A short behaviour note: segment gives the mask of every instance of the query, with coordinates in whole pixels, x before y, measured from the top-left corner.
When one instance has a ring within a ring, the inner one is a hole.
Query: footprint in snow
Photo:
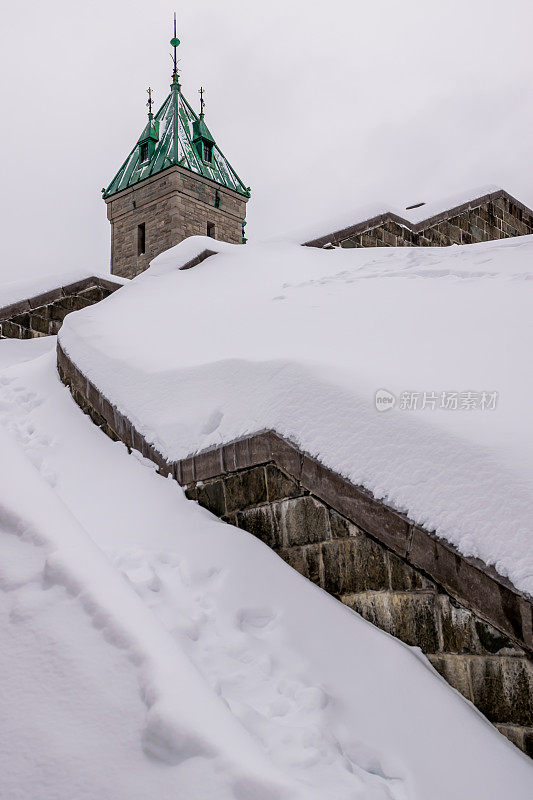
[[[212,433],[219,427],[221,422],[223,418],[223,413],[219,409],[215,409],[210,416],[202,428],[201,431],[202,434],[207,435]]]
[[[276,618],[276,613],[270,609],[266,608],[247,609],[243,609],[237,613],[237,625],[241,631],[251,633],[257,633],[262,630],[271,629]]]

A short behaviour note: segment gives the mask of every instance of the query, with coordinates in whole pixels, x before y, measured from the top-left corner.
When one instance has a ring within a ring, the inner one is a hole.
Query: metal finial
[[[173,48],[173,78],[178,75],[177,63],[177,48],[181,42],[177,37],[176,18],[176,14],[174,11],[174,35],[170,42],[170,43]]]
[[[199,91],[200,97],[200,116],[202,117],[204,116],[204,112],[205,102],[203,97],[204,93],[204,90],[202,86]]]
[[[149,117],[152,118],[152,104],[153,106],[152,91],[150,86],[147,91],[148,95],[148,101],[146,104],[149,110]]]

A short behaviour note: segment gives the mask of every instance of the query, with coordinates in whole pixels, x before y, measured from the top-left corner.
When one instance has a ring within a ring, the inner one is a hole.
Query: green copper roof
[[[147,141],[151,140],[157,142],[159,138],[159,120],[154,122],[151,114],[149,120],[138,141],[138,144]]]
[[[103,194],[106,198],[158,173],[171,166],[178,165],[248,197],[249,192],[214,141],[205,123],[193,110],[183,95],[176,75],[171,88],[171,92],[153,119],[149,121],[128,157]],[[204,161],[200,155],[203,149],[192,144],[198,140],[205,140],[212,145],[212,157],[211,162]],[[140,144],[144,141],[153,142],[155,146],[149,148],[149,157],[141,163],[141,149]]]

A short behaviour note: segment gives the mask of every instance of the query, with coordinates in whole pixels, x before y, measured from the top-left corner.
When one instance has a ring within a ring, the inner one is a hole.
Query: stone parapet
[[[175,462],[168,462],[76,367],[58,344],[58,372],[81,408],[110,436],[154,461],[162,475],[170,475],[185,487],[187,496],[227,522],[252,533],[279,554],[292,567],[378,627],[412,646],[420,647],[435,669],[456,689],[477,706],[500,731],[525,752],[533,757],[533,663],[532,600],[482,561],[464,557],[451,546],[331,470],[273,431],[264,431]]]
[[[415,223],[392,212],[388,212],[306,242],[306,246],[316,247],[339,246],[346,248],[412,246],[448,246],[454,244],[469,244],[525,235],[533,233],[533,211],[501,189]]]
[[[57,334],[65,318],[70,312],[78,310],[98,302],[120,288],[122,284],[99,277],[91,276],[76,282],[60,287],[0,308],[0,338],[10,338],[27,339]]]

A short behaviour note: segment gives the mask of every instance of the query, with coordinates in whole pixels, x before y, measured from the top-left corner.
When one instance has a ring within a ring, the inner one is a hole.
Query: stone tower
[[[130,278],[145,270],[154,257],[191,235],[202,235],[237,244],[245,242],[244,233],[246,206],[250,193],[217,145],[205,123],[203,96],[200,116],[196,114],[182,93],[177,68],[176,51],[179,41],[175,35],[171,42],[174,49],[174,67],[170,93],[157,113],[152,115],[150,93],[148,121],[133,149],[103,194],[112,231],[111,242],[111,273]]]

